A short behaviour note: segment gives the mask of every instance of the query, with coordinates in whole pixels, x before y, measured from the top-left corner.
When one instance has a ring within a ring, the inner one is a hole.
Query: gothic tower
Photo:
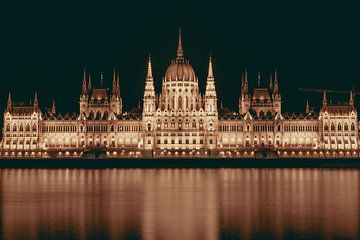
[[[250,109],[251,97],[249,93],[249,87],[247,74],[247,70],[245,70],[245,72],[242,77],[241,94],[240,92],[239,103],[239,113],[243,115],[244,114],[246,114],[249,110]]]

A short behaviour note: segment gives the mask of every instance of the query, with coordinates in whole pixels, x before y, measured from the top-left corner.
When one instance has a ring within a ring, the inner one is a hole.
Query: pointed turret
[[[275,70],[274,77],[273,94],[272,93],[273,103],[273,111],[276,113],[280,113],[281,115],[281,104],[282,106],[281,96],[279,90],[279,84],[277,70]]]
[[[278,79],[277,70],[275,70],[274,81],[274,85],[273,94],[274,96],[279,95],[279,86]]]
[[[39,110],[38,109],[38,101],[37,92],[35,92],[34,99],[34,104],[33,102],[34,110],[35,111]]]
[[[323,93],[323,106],[327,106],[327,94],[325,90]]]
[[[258,72],[258,73],[258,77],[257,82],[259,88],[260,86],[261,81],[260,72]]]
[[[88,88],[89,93],[92,89],[91,75],[89,72]]]
[[[243,97],[244,93],[244,85],[245,83],[244,78],[244,74],[242,74],[241,88],[240,97]]]
[[[102,89],[103,87],[103,72],[101,72],[100,77],[100,83]]]
[[[351,89],[350,91],[349,104],[350,106],[354,106],[353,92]]]
[[[214,76],[213,71],[212,58],[210,54],[209,58],[208,73],[206,86],[205,95],[205,102],[206,112],[210,115],[217,115],[217,96],[216,92]]]
[[[86,70],[84,69],[83,77],[82,90],[82,95],[86,95],[87,93],[86,78]]]
[[[12,103],[11,94],[9,90],[7,105],[7,111],[11,111],[12,105]]]
[[[51,114],[54,115],[56,114],[56,108],[54,99],[52,103]]]
[[[116,93],[119,98],[121,98],[120,85],[119,78],[119,74],[117,74],[116,89]]]
[[[306,114],[309,114],[310,112],[310,107],[308,99],[306,102]]]
[[[148,59],[147,70],[147,74],[146,79],[148,80],[152,80],[153,78],[152,70],[151,57],[149,53]]]
[[[244,90],[244,95],[247,95],[249,93],[248,82],[247,70],[245,70],[244,77],[244,85],[245,83]]]
[[[113,74],[112,89],[112,95],[115,96],[117,95],[117,89],[116,76],[116,72],[114,67]]]
[[[249,87],[247,74],[247,70],[246,69],[242,76],[242,80],[241,93],[238,104],[240,114],[245,114],[250,108],[250,102]]]
[[[182,54],[184,54],[182,44],[182,35],[181,28],[179,28],[178,43],[177,54],[177,58],[178,60],[182,60],[184,59],[184,55]]]
[[[209,59],[208,74],[207,79],[210,80],[208,79],[213,80],[214,78],[213,71],[212,62],[212,58],[210,54]]]
[[[149,54],[147,65],[147,73],[146,77],[144,94],[143,101],[143,115],[152,115],[155,111],[155,94],[154,83],[152,73],[152,69],[151,58]]]

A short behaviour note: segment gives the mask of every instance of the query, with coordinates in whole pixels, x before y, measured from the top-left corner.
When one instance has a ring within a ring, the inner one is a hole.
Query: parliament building
[[[249,86],[247,72],[243,73],[240,94],[238,101],[238,112],[224,111],[218,107],[218,100],[216,90],[216,76],[214,75],[211,56],[209,59],[205,93],[199,92],[199,80],[191,64],[184,56],[180,31],[176,56],[170,63],[163,76],[161,92],[155,93],[151,58],[148,58],[142,106],[136,111],[124,112],[118,73],[114,71],[111,89],[93,87],[89,74],[85,70],[79,101],[79,112],[75,114],[57,114],[54,102],[50,111],[43,112],[39,107],[36,92],[32,105],[16,104],[9,94],[3,118],[2,139],[0,143],[0,158],[79,158],[83,157],[116,158],[181,158],[214,158],[281,157],[359,157],[359,123],[357,117],[357,111],[354,105],[354,95],[350,90],[348,103],[336,105],[329,103],[325,91],[321,108],[318,112],[312,111],[307,103],[304,113],[296,114],[283,113],[279,81],[276,70],[271,76],[267,87],[262,86],[259,75],[257,87],[251,90]]]

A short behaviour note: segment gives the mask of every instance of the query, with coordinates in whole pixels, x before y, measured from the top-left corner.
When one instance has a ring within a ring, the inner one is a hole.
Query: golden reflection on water
[[[144,239],[148,240],[169,239],[242,239],[264,238],[268,239],[309,238],[331,239],[336,238],[356,239],[360,237],[359,219],[360,211],[360,170],[286,169],[160,169],[156,170],[132,169],[79,170],[4,169],[0,171],[1,182],[0,199],[1,206],[0,239]]]

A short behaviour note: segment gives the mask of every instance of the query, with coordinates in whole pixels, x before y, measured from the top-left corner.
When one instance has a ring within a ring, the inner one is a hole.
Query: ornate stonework
[[[348,104],[332,105],[327,103],[326,93],[324,97],[322,107],[319,113],[313,112],[307,102],[305,113],[295,114],[282,113],[281,108],[282,99],[280,93],[277,72],[271,75],[268,88],[261,85],[261,77],[258,73],[258,86],[250,92],[247,73],[243,73],[239,102],[239,112],[225,111],[217,106],[216,81],[213,70],[212,57],[209,58],[208,73],[205,94],[199,92],[199,82],[195,72],[189,61],[185,59],[180,31],[176,58],[172,60],[162,79],[162,89],[160,95],[155,93],[151,59],[149,55],[142,108],[132,112],[122,112],[123,105],[118,74],[114,71],[111,91],[102,87],[98,88],[93,87],[90,75],[85,72],[79,101],[80,107],[79,113],[69,114],[57,114],[54,102],[50,111],[43,113],[38,106],[37,94],[35,94],[33,105],[29,106],[13,103],[10,94],[4,115],[3,138],[1,142],[0,157],[8,158],[41,157],[92,157],[96,156],[107,157],[255,157],[259,156],[282,157],[359,157],[359,124],[352,92]]]

